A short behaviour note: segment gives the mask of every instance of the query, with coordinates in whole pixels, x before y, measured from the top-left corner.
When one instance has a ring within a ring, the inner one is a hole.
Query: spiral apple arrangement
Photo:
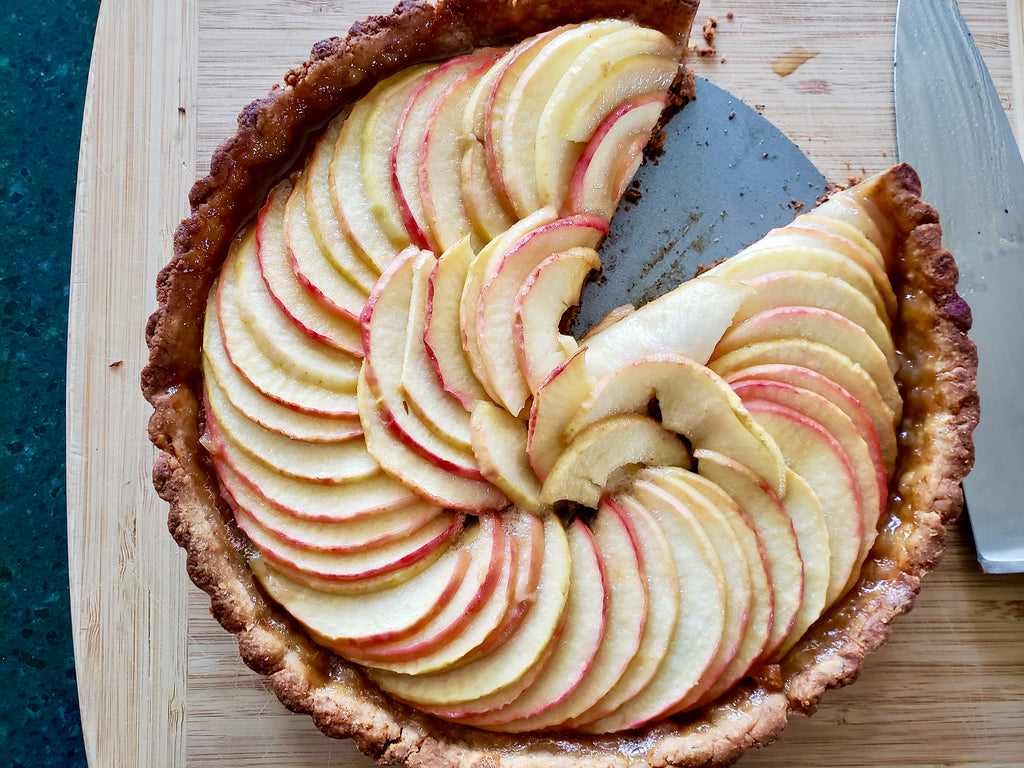
[[[252,544],[250,567],[267,592],[321,644],[357,664],[388,694],[426,713],[490,730],[616,732],[708,703],[763,664],[779,659],[858,577],[886,504],[902,404],[891,328],[897,302],[889,278],[894,239],[875,178],[836,196],[733,258],[638,309],[623,308],[578,341],[559,328],[599,260],[597,249],[670,99],[682,52],[663,34],[624,21],[604,20],[558,28],[516,44],[408,69],[383,81],[326,127],[299,170],[273,188],[255,222],[237,235],[207,306],[203,351],[207,448],[238,525]]]

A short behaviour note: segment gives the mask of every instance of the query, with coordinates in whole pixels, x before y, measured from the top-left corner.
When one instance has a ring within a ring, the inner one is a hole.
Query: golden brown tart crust
[[[973,462],[971,432],[978,419],[975,348],[967,337],[971,313],[956,291],[957,269],[942,243],[936,212],[920,200],[920,183],[911,168],[901,165],[871,182],[862,194],[885,213],[901,251],[889,255],[894,288],[902,303],[893,334],[903,362],[897,377],[905,399],[899,459],[880,535],[855,587],[828,612],[780,663],[743,682],[713,705],[633,732],[602,737],[565,734],[505,736],[436,720],[385,697],[350,664],[312,642],[297,623],[267,598],[245,563],[250,546],[221,497],[210,459],[199,443],[203,428],[201,345],[205,300],[237,228],[256,211],[270,185],[297,161],[312,134],[343,105],[362,95],[377,80],[410,64],[532,34],[565,23],[603,16],[630,17],[685,42],[697,4],[672,0],[574,0],[568,2],[453,0],[434,8],[421,3],[403,2],[392,15],[356,24],[347,38],[324,41],[314,48],[311,60],[286,76],[285,85],[242,111],[236,136],[217,149],[209,176],[196,183],[190,196],[192,214],[176,232],[174,258],[157,279],[159,307],[146,326],[151,359],[142,374],[142,390],[154,409],[148,433],[160,452],[154,471],[156,491],[170,503],[169,529],[187,553],[188,574],[211,598],[212,612],[224,627],[237,635],[241,656],[250,667],[268,677],[280,700],[292,710],[307,713],[330,737],[352,737],[363,752],[382,762],[415,766],[496,765],[595,766],[728,765],[750,747],[772,742],[783,728],[790,711],[813,712],[823,691],[852,681],[866,655],[886,640],[893,618],[909,610],[922,580],[942,553],[944,526],[956,518],[963,503],[959,484]]]

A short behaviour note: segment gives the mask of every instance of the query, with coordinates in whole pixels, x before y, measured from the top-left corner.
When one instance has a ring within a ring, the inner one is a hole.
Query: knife
[[[1024,396],[1024,325],[1020,306],[1024,300],[1024,163],[992,80],[954,0],[898,0],[895,47],[895,103],[899,159],[913,165],[922,179],[923,195],[939,212],[945,246],[955,257],[962,273],[959,291],[971,307],[973,316],[972,339],[977,345],[979,358],[978,387],[982,408],[981,422],[974,434],[976,456],[975,467],[964,483],[967,511],[982,568],[989,573],[1024,572]]]

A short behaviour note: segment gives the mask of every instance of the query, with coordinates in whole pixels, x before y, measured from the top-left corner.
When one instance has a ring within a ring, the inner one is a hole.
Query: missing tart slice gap
[[[902,165],[842,192],[730,259],[632,312],[617,313],[581,340],[562,333],[562,319],[600,263],[599,246],[653,134],[693,93],[680,59],[696,6],[665,1],[626,9],[612,3],[408,3],[323,45],[265,101],[250,107],[192,195],[193,213],[177,233],[175,258],[161,274],[143,388],[154,409],[150,437],[162,450],[154,475],[194,581],[211,595],[215,616],[238,637],[242,657],[270,679],[281,701],[382,762],[420,764],[574,762],[599,750],[605,765],[728,764],[749,747],[774,741],[790,711],[812,711],[824,689],[851,681],[941,553],[943,526],[959,514],[978,413],[969,311],[956,293],[956,268],[912,169]]]

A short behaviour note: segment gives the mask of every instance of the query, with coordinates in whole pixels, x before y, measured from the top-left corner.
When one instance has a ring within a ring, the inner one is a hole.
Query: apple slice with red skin
[[[464,155],[463,115],[476,84],[495,63],[495,58],[489,58],[474,69],[464,74],[448,86],[440,98],[432,114],[427,118],[423,143],[420,148],[418,163],[419,196],[422,203],[424,220],[434,242],[441,251],[450,249],[466,236],[473,236],[474,244],[478,245],[483,232],[478,232],[469,215],[463,193],[461,167]],[[488,179],[481,179],[480,184],[489,184]]]
[[[877,245],[870,239],[865,232],[846,221],[827,214],[829,206],[827,200],[823,207],[798,217],[791,223],[792,227],[823,232],[844,240],[852,247],[858,248],[865,252],[888,272],[889,267],[884,256]],[[871,229],[877,234],[877,225],[871,221]]]
[[[565,430],[580,404],[590,392],[595,382],[594,378],[587,372],[586,352],[582,349],[554,369],[535,394],[531,407],[528,427],[527,450],[528,460],[538,479],[544,481],[568,444],[565,434]]]
[[[852,420],[830,401],[812,391],[773,381],[748,380],[734,384],[734,390],[744,400],[751,399],[776,403],[793,409],[819,424],[839,443],[850,460],[854,478],[859,492],[863,517],[861,542],[858,563],[863,562],[877,535],[877,526],[888,500],[888,492],[884,467],[876,462],[868,446],[858,432]],[[854,569],[848,588],[859,573],[859,567]]]
[[[298,278],[293,268],[293,260],[286,245],[284,233],[285,212],[288,201],[293,192],[293,185],[288,180],[281,182],[270,191],[267,201],[258,213],[256,233],[259,270],[267,291],[277,305],[304,333],[317,342],[356,355],[361,354],[359,327],[353,316],[332,311],[317,302],[312,294]],[[353,288],[351,291],[358,303],[363,297]],[[310,234],[310,245],[318,249]]]
[[[376,666],[425,659],[454,641],[475,631],[478,637],[486,637],[487,615],[491,615],[490,626],[496,626],[503,606],[509,603],[509,584],[514,582],[511,576],[514,569],[515,558],[513,537],[505,520],[501,515],[485,515],[480,517],[480,524],[490,526],[492,538],[490,554],[487,558],[465,556],[468,562],[466,574],[449,601],[411,631],[374,638],[370,641],[345,642],[338,650],[349,658],[367,666]]]
[[[643,150],[647,145],[668,101],[668,94],[659,92],[644,95],[626,102],[613,110],[598,127],[578,160],[568,185],[568,195],[563,208],[568,213],[588,213],[610,220],[622,197],[643,161]]]
[[[210,422],[216,422],[219,431],[252,457],[285,476],[310,482],[330,484],[343,483],[355,478],[364,477],[377,471],[375,461],[367,452],[362,440],[358,437],[341,442],[327,443],[310,443],[300,442],[263,428],[247,418],[233,406],[215,380],[211,378],[205,381],[205,400],[207,417]]]
[[[349,387],[332,388],[294,368],[281,366],[278,358],[269,356],[256,341],[239,308],[240,292],[236,266],[241,258],[254,258],[255,240],[251,229],[235,240],[232,244],[226,264],[208,301],[207,318],[216,313],[222,343],[230,363],[254,389],[283,406],[314,416],[336,417],[348,417],[357,415],[356,401],[354,389]]]
[[[496,395],[496,400],[514,416],[520,415],[531,393],[517,361],[513,345],[509,343],[513,335],[515,300],[519,291],[534,269],[551,254],[577,247],[594,248],[607,233],[607,222],[594,216],[575,216],[558,220],[538,227],[514,242],[506,249],[498,249],[492,258],[489,268],[484,274],[476,312],[475,332],[490,390]]]
[[[743,304],[733,321],[738,324],[761,312],[787,306],[807,306],[836,312],[864,329],[886,357],[887,361],[895,359],[895,350],[890,329],[878,314],[868,298],[842,280],[821,273],[797,270],[785,270],[766,274],[744,281],[756,289],[755,294]]]
[[[638,480],[648,482],[690,507],[712,541],[721,562],[725,579],[727,606],[726,622],[717,653],[697,685],[665,712],[675,713],[693,708],[728,674],[735,681],[743,676],[764,648],[771,631],[773,617],[774,597],[760,541],[745,514],[731,497],[711,482],[693,472],[672,467],[642,472]],[[641,503],[645,498],[639,484],[632,489]]]
[[[756,527],[736,500],[715,483],[694,472],[663,470],[643,474],[661,488],[692,504],[705,528],[714,541],[726,574],[729,614],[722,642],[715,660],[698,685],[672,708],[674,712],[687,710],[716,698],[744,677],[767,647],[775,621],[775,587],[770,577],[764,545]],[[738,550],[734,548],[723,530],[716,533],[712,521],[726,524],[734,536]],[[745,594],[740,590],[743,580],[741,571],[745,562],[749,576]],[[745,599],[748,605],[745,617],[741,618],[740,605]],[[738,552],[740,561],[733,559]]]
[[[407,488],[376,469],[370,474],[353,478],[346,483],[328,484],[307,482],[284,476],[249,456],[221,434],[215,422],[207,425],[203,443],[213,457],[215,465],[222,461],[235,471],[231,477],[221,472],[221,482],[232,494],[235,476],[273,505],[301,519],[316,521],[330,521],[353,520],[380,513],[418,501],[419,497]]]
[[[591,272],[600,268],[600,258],[593,248],[572,248],[551,255],[542,261],[522,284],[513,304],[512,342],[518,366],[531,392],[535,394],[554,369],[579,349],[574,337],[560,333],[561,320],[566,311],[579,303],[583,285]]]
[[[508,504],[508,499],[495,487],[481,478],[475,479],[457,474],[434,459],[426,458],[399,437],[396,427],[388,423],[389,415],[363,378],[358,389],[359,409],[367,449],[377,461],[383,471],[404,485],[415,489],[418,495],[440,506],[474,512],[499,509]]]
[[[858,264],[841,254],[829,249],[819,249],[778,244],[774,247],[743,251],[710,269],[705,275],[744,281],[777,271],[805,271],[816,272],[841,279],[866,296],[875,308],[880,318],[889,318],[888,301],[880,292],[871,274]]]
[[[589,670],[569,695],[543,711],[492,729],[518,732],[565,727],[568,721],[589,709],[615,685],[637,653],[648,617],[648,597],[636,538],[629,520],[615,504],[605,501],[599,507],[591,525],[596,541],[601,565],[610,586],[606,628]]]
[[[432,258],[429,253],[410,247],[398,255],[382,274],[366,303],[361,320],[363,326],[364,364],[360,374],[360,388],[369,388],[366,396],[359,392],[360,417],[367,432],[367,421],[373,419],[365,412],[372,400],[374,409],[380,410],[385,425],[393,432],[394,436],[427,461],[460,477],[483,483],[476,460],[468,446],[453,443],[433,431],[428,423],[408,405],[402,387],[406,334],[410,321],[410,307],[416,266],[423,253]],[[465,416],[465,426],[468,433],[468,412]]]
[[[428,623],[433,615],[447,607],[465,580],[475,559],[482,562],[491,554],[493,526],[488,528],[483,521],[477,524],[471,524],[426,569],[398,585],[370,593],[338,594],[321,592],[291,580],[268,563],[253,571],[274,600],[281,604],[293,616],[314,633],[320,643],[340,652],[344,649],[411,635]]]
[[[410,98],[441,64],[424,64],[403,69],[389,78],[374,100],[373,107],[362,128],[360,167],[364,192],[369,203],[369,211],[380,228],[393,245],[403,248],[411,244],[422,247],[405,225],[397,192],[393,182],[393,147],[400,136],[401,122]]]
[[[461,722],[480,727],[505,726],[504,730],[510,730],[515,721],[540,714],[563,701],[574,691],[591,669],[606,630],[611,588],[606,579],[595,536],[581,519],[577,518],[569,522],[567,531],[572,567],[569,594],[565,610],[564,627],[552,654],[533,684],[511,703],[497,710],[469,717]]]
[[[625,517],[634,536],[647,591],[648,610],[639,647],[617,682],[590,708],[567,723],[570,727],[594,721],[609,714],[631,699],[650,682],[665,658],[678,618],[679,607],[679,582],[675,569],[672,551],[663,531],[648,511],[627,497],[619,497],[608,502]]]
[[[294,547],[329,552],[351,552],[387,544],[411,535],[443,512],[440,508],[417,499],[376,513],[343,520],[309,520],[298,517],[290,511],[276,507],[255,491],[224,461],[217,464],[218,476],[229,478],[224,483],[224,493],[257,524]]]
[[[852,396],[866,411],[872,422],[881,440],[895,442],[896,416],[886,403],[873,380],[863,368],[834,348],[823,344],[795,338],[788,338],[748,345],[709,361],[708,366],[717,373],[725,378],[755,366],[768,365],[790,365],[806,368],[834,382]]]
[[[542,206],[537,187],[535,156],[537,129],[545,106],[562,77],[583,50],[600,37],[625,28],[628,23],[618,19],[604,19],[562,28],[556,35],[545,41],[528,65],[520,68],[517,78],[506,77],[498,87],[498,93],[492,103],[487,138],[513,209],[522,215]]]
[[[562,523],[555,515],[544,518],[543,548],[540,578],[530,606],[515,633],[485,656],[455,667],[427,674],[407,675],[379,670],[368,670],[367,674],[385,691],[403,701],[431,708],[465,705],[516,686],[518,681],[528,674],[549,648],[561,625],[568,596],[571,564],[568,542]]]
[[[471,450],[470,412],[443,387],[424,340],[427,320],[430,281],[438,262],[430,252],[424,251],[414,260],[404,353],[401,368],[400,390],[409,406],[414,409],[433,432],[460,449]]]
[[[799,475],[789,469],[787,473],[787,492],[783,504],[792,522],[799,544],[804,573],[804,589],[802,602],[787,633],[775,649],[765,655],[765,661],[779,661],[825,611],[831,577],[831,548],[825,513],[820,502],[808,483]]]
[[[730,385],[749,380],[771,380],[810,390],[824,397],[837,406],[854,422],[858,432],[867,444],[876,465],[882,466],[885,478],[891,476],[895,466],[897,448],[895,432],[891,427],[880,434],[866,409],[858,399],[832,379],[806,367],[784,363],[754,365],[738,370],[724,377]]]
[[[317,342],[304,332],[277,304],[269,293],[260,273],[256,248],[241,247],[238,252],[240,258],[231,264],[234,274],[236,302],[240,319],[260,350],[279,367],[295,378],[301,378],[315,385],[336,391],[350,393],[357,379],[361,362],[358,356]],[[228,280],[227,272],[221,272],[221,284]],[[231,341],[225,338],[229,354],[233,352]],[[223,314],[221,320],[222,329],[227,329]]]
[[[653,30],[633,27],[612,32],[595,40],[580,53],[552,91],[538,121],[535,157],[539,200],[544,203],[560,206],[566,197],[569,181],[584,144],[591,138],[599,125],[617,105],[646,93],[667,91],[678,74],[679,50],[666,36]]]
[[[340,223],[331,198],[330,169],[338,138],[349,111],[347,108],[328,124],[322,136],[316,142],[303,176],[307,214],[310,228],[328,261],[347,279],[366,295],[379,275],[379,270],[358,252]]]
[[[559,501],[570,500],[591,508],[596,508],[602,496],[615,490],[616,485],[628,479],[628,473],[637,466],[689,466],[690,458],[686,448],[676,435],[645,414],[635,413],[622,413],[593,422],[577,433],[552,468],[542,484],[541,503],[553,504]]]
[[[477,324],[481,293],[492,274],[512,245],[533,231],[556,220],[557,216],[553,208],[548,207],[537,211],[512,225],[484,246],[471,262],[467,271],[460,302],[459,326],[463,346],[471,371],[492,400],[499,401],[488,376],[485,361],[479,343]]]
[[[469,219],[472,223],[477,237],[485,243],[499,236],[514,224],[515,219],[507,210],[491,182],[487,167],[486,151],[482,144],[475,141],[468,141],[465,145],[461,162],[459,166],[459,180],[463,202]]]
[[[284,243],[290,267],[302,289],[321,307],[344,320],[346,334],[351,333],[351,325],[358,327],[358,318],[369,291],[354,283],[328,259],[311,227],[306,200],[306,186],[300,178],[287,202],[282,223]]]
[[[697,449],[694,454],[700,476],[709,480],[730,496],[743,511],[761,543],[772,587],[772,620],[771,631],[762,649],[758,651],[748,647],[748,653],[741,652],[734,661],[733,672],[742,675],[749,664],[772,653],[789,633],[804,597],[804,567],[798,538],[793,523],[785,507],[768,484],[743,464],[716,452]],[[705,695],[705,701],[716,697],[739,678],[726,673]],[[827,585],[828,559],[826,550],[824,574]]]
[[[784,460],[773,440],[750,415],[728,384],[708,368],[683,355],[662,355],[642,359],[621,367],[602,378],[580,406],[566,430],[566,435],[571,439],[591,424],[598,423],[614,414],[647,413],[651,402],[657,400],[661,423],[664,428],[684,437],[695,447],[716,450],[746,464],[780,493],[784,493]]]
[[[215,302],[212,297],[205,318],[203,357],[204,380],[216,381],[232,404],[249,419],[264,428],[299,441],[317,443],[340,442],[360,437],[362,433],[361,425],[355,415],[331,418],[324,415],[312,415],[280,403],[256,389],[232,364],[223,343]]]
[[[733,326],[720,340],[713,356],[720,357],[736,349],[760,342],[789,338],[795,338],[832,347],[859,365],[871,376],[888,407],[898,416],[902,408],[902,398],[893,376],[898,365],[895,357],[888,359],[863,328],[835,312],[811,307],[782,307],[758,313],[739,325]]]
[[[422,157],[431,119],[449,87],[468,73],[495,59],[495,52],[484,50],[447,60],[428,73],[410,93],[398,120],[390,155],[391,182],[403,225],[415,245],[439,252],[441,249],[430,228],[421,195],[420,178]]]
[[[540,508],[540,483],[527,462],[526,448],[528,428],[525,423],[489,401],[481,400],[474,405],[470,421],[472,446],[483,476],[504,492],[512,502],[522,509],[533,512]]]
[[[379,545],[347,552],[327,551],[294,546],[262,526],[239,506],[234,509],[236,522],[270,563],[294,580],[304,582],[308,579],[348,585],[392,574],[438,552],[439,548],[447,546],[463,527],[464,519],[461,513],[438,515],[421,528],[404,538]]]
[[[877,249],[864,249],[848,239],[828,232],[799,226],[790,225],[770,232],[763,238],[748,249],[754,251],[762,248],[771,249],[778,245],[789,247],[828,250],[839,254],[863,269],[869,274],[886,307],[886,314],[883,319],[890,320],[895,317],[897,310],[897,300],[890,281],[885,263]]]
[[[835,438],[816,422],[791,408],[767,401],[747,400],[746,405],[751,413],[775,439],[787,460],[787,464],[807,481],[824,510],[829,534],[830,554],[830,580],[826,604],[830,605],[843,593],[860,564],[858,560],[862,541],[864,516],[861,499],[850,458]]]
[[[649,683],[632,698],[603,718],[579,727],[589,733],[609,733],[637,727],[655,718],[678,701],[697,685],[717,655],[725,626],[726,595],[722,565],[714,546],[691,510],[671,496],[646,483],[635,483],[634,490],[641,485],[648,492],[643,503],[631,493],[618,495],[615,501],[628,510],[632,504],[642,506],[653,516],[669,542],[679,583],[679,610],[671,641],[661,665]]]
[[[423,339],[437,376],[445,390],[459,401],[466,410],[471,410],[473,403],[489,397],[471,368],[463,346],[460,324],[460,304],[470,264],[475,257],[468,238],[464,238],[439,257],[431,276],[428,288],[426,316]]]

